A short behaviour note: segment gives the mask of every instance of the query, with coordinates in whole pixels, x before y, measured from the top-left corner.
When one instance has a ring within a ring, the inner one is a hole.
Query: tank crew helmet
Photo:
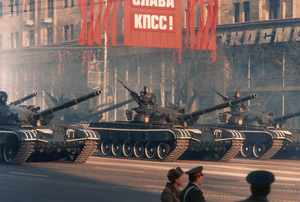
[[[7,93],[3,91],[0,91],[0,104],[5,105],[7,101]]]
[[[140,95],[143,95],[144,93],[144,91],[140,91]]]
[[[150,93],[149,92],[149,88],[146,86],[144,86],[144,94]]]
[[[274,182],[275,181],[275,177],[274,174],[268,171],[260,170],[256,171],[254,171],[248,174],[247,178],[246,176],[246,181],[252,185],[268,185]]]
[[[167,176],[171,183],[175,182],[175,179],[177,179],[183,175],[183,172],[181,168],[179,167],[175,168],[177,169],[170,169],[167,175]]]
[[[203,176],[202,172],[203,168],[203,166],[200,166],[196,167],[184,173],[187,174],[191,177]]]

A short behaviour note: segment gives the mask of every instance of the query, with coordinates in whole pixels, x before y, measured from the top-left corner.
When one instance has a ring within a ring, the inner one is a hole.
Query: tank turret
[[[15,101],[10,103],[10,105],[11,105],[15,106],[24,102],[38,95],[38,92],[35,92],[27,96]]]
[[[0,124],[3,125],[10,125],[29,124],[33,126],[47,125],[51,120],[53,117],[53,113],[63,109],[68,108],[88,99],[92,98],[98,95],[100,95],[101,91],[99,90],[94,92],[78,98],[76,98],[70,101],[52,108],[47,109],[40,112],[38,112],[34,113],[34,110],[30,110],[25,108],[16,106],[2,105],[0,109],[0,116],[1,120]]]

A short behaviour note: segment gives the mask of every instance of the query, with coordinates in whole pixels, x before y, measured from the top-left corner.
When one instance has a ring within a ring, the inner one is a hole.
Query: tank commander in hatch
[[[7,99],[7,93],[3,91],[0,91],[0,105],[6,105]]]
[[[248,104],[247,102],[243,102],[238,104],[237,104],[230,107],[232,111],[233,110],[244,110],[248,109]],[[236,91],[235,96],[232,97],[232,100],[241,98],[240,93],[239,91]]]
[[[268,202],[267,195],[270,193],[271,189],[271,182],[272,184],[275,180],[275,177],[273,173],[267,171],[261,170],[257,170],[259,171],[254,171],[248,174],[248,175],[246,178],[247,181],[250,185],[251,183],[251,191],[252,195],[248,198],[238,202],[252,202],[257,201],[264,202]]]
[[[141,98],[141,105],[150,106],[154,106],[156,103],[156,97],[154,93],[149,93],[149,89],[146,85],[144,88],[144,94]]]

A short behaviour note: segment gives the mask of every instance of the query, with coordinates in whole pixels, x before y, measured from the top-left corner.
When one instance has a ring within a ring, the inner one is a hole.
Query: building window
[[[250,5],[249,7],[250,3],[251,2],[245,2],[243,3],[244,9],[244,19],[245,23],[246,21],[250,21]]]
[[[35,4],[34,0],[30,0],[30,4],[29,2],[30,6],[30,20],[35,20]]]
[[[74,7],[74,0],[71,0],[71,5],[69,6]]]
[[[10,9],[10,13],[12,17],[13,15],[13,7],[14,3],[13,5],[13,0],[10,0],[10,6],[9,4]]]
[[[49,44],[53,43],[53,28],[47,28],[47,43]]]
[[[28,45],[33,46],[35,45],[34,34],[34,30],[30,30],[29,33],[30,44]]]
[[[235,16],[234,14],[235,20],[234,22],[239,22],[239,12],[240,14],[239,8],[240,4],[238,3],[234,3],[235,11]]]
[[[19,40],[19,34],[17,31],[15,34],[15,44],[16,48],[20,47],[18,46],[19,42],[18,38]]]
[[[270,9],[269,18],[272,19],[278,19],[279,4],[279,0],[269,0],[270,4]]]
[[[74,25],[72,23],[70,26],[71,36],[71,40],[74,40]]]
[[[13,37],[13,33],[10,33],[10,40],[11,38],[10,43],[10,48],[13,49],[13,44],[14,38]]]
[[[64,41],[68,41],[68,35],[69,25],[65,25],[64,28]]]
[[[2,17],[2,2],[0,2],[0,20]]]
[[[67,8],[68,6],[68,0],[64,0],[64,8]]]
[[[19,0],[15,0],[16,11],[16,15],[20,14],[19,13]]]
[[[53,18],[53,0],[48,0],[48,18]]]

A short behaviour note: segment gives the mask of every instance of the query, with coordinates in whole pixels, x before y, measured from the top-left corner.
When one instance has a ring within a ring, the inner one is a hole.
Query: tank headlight
[[[187,127],[187,123],[185,121],[183,125],[185,127]]]
[[[149,123],[149,115],[146,115],[144,121],[145,123]]]
[[[276,123],[276,127],[278,130],[280,126],[279,123]]]
[[[61,121],[65,120],[64,119],[64,115],[61,116]]]
[[[241,125],[243,124],[243,118],[241,118],[238,120],[238,124]]]
[[[39,119],[36,123],[36,124],[39,128],[41,125],[41,121]]]

